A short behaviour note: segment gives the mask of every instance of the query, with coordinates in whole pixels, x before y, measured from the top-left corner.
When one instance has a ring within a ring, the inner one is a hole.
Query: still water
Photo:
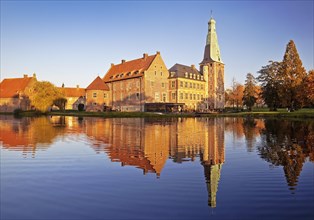
[[[0,116],[1,176],[1,219],[147,219],[314,219],[314,120],[307,121],[282,119],[222,118],[146,119],[142,118],[105,119],[101,118],[55,117],[26,118],[18,119],[8,116]]]

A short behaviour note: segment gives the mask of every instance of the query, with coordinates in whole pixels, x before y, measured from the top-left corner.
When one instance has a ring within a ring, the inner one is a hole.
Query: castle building
[[[95,78],[95,79],[86,89],[86,97],[87,101],[86,106],[86,111],[102,111],[107,110],[107,107],[109,107],[110,100],[109,97],[110,94],[108,85],[104,83],[104,82],[99,76]]]
[[[212,17],[208,23],[208,31],[205,49],[204,52],[204,57],[200,65],[200,71],[203,76],[206,82],[205,87],[205,101],[207,109],[220,109],[224,108],[224,64],[221,58],[218,42],[216,30],[216,22]]]
[[[83,88],[81,88],[77,85],[78,86],[73,88],[69,87],[58,87],[58,89],[62,92],[64,96],[67,101],[65,107],[65,109],[70,110],[78,110],[78,105],[81,104],[85,105],[86,100],[85,95],[85,89]]]
[[[37,81],[36,74],[32,74],[34,75],[32,77],[28,77],[28,75],[24,75],[23,78],[11,78],[3,79],[1,83],[0,84],[0,112],[12,112],[16,109],[26,110],[30,110],[31,108],[30,96],[32,95],[32,87]]]
[[[170,74],[169,77],[169,96],[170,102],[179,103],[184,103],[183,110],[197,110],[202,109],[202,104],[205,94],[205,83],[203,75],[196,69],[194,65],[188,66],[183,65],[179,64],[175,64],[174,66],[169,69]]]
[[[159,52],[154,55],[149,55],[145,53],[142,58],[129,61],[122,60],[121,63],[116,65],[112,64],[110,68],[104,76],[103,81],[108,85],[110,92],[110,105],[113,110],[124,111],[145,111],[145,105],[148,103],[164,103],[168,102],[168,79],[169,73]]]

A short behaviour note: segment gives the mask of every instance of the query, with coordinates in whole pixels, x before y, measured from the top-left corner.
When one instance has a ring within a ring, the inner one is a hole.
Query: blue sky
[[[79,85],[86,88],[98,75],[103,77],[109,68],[111,63],[119,63],[123,59],[129,60],[141,57],[143,53],[155,54],[159,50],[168,68],[177,63],[188,65],[194,64],[197,66],[202,60],[206,41],[207,25],[212,10],[216,25],[221,56],[225,64],[225,87],[230,87],[233,76],[239,83],[244,83],[246,74],[250,72],[257,76],[257,71],[271,60],[282,61],[286,46],[290,39],[294,40],[303,64],[307,71],[313,68],[313,26],[313,0],[307,1],[148,1],[8,1],[1,0],[1,78],[20,77],[24,74],[36,73],[39,80],[48,80],[60,87],[63,83],[68,87]]]

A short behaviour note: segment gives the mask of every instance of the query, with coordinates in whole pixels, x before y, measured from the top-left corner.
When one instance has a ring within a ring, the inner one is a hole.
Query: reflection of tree
[[[279,120],[265,120],[265,128],[262,132],[262,139],[263,141],[262,146],[258,147],[261,157],[262,158],[276,166],[283,166],[288,185],[293,189],[297,184],[299,174],[300,175],[304,162],[308,156],[313,161],[311,157],[314,151],[313,146],[313,121],[307,121]]]
[[[63,128],[57,127],[53,127],[50,122],[49,118],[45,117],[31,118],[27,118],[15,119],[12,117],[3,118],[2,115],[0,122],[1,131],[0,134],[0,140],[3,144],[4,148],[23,151],[25,153],[30,152],[34,152],[39,149],[44,149],[48,147],[54,140],[57,136],[63,133]]]
[[[251,152],[253,151],[254,144],[256,135],[255,132],[256,122],[254,118],[250,117],[245,117],[243,121],[243,129],[246,141],[248,151]]]

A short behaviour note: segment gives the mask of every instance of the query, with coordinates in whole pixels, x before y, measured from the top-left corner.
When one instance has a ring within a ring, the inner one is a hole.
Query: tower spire
[[[202,62],[203,63],[207,63],[213,61],[223,63],[220,55],[220,51],[218,43],[217,35],[216,30],[216,21],[213,19],[212,14],[212,9],[211,11],[211,17],[208,23],[208,32],[207,36],[205,49],[204,54],[204,58]]]

